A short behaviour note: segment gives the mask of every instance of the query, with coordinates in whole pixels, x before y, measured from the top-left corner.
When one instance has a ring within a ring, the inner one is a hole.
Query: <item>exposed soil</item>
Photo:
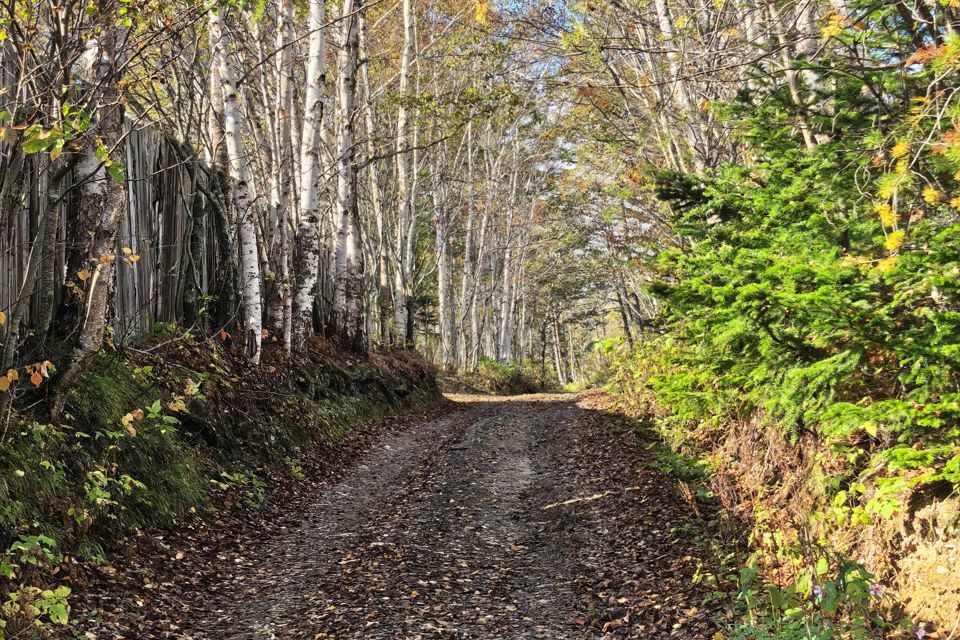
[[[694,508],[683,501],[668,479],[646,466],[644,443],[608,415],[571,396],[532,395],[509,398],[453,395],[454,407],[440,416],[393,426],[368,439],[338,473],[282,499],[255,522],[228,520],[212,527],[221,533],[174,537],[160,545],[168,560],[138,573],[135,567],[114,568],[81,602],[79,638],[273,639],[360,638],[712,638],[715,629],[702,603],[706,592],[690,581],[701,558],[693,536],[697,528]]]

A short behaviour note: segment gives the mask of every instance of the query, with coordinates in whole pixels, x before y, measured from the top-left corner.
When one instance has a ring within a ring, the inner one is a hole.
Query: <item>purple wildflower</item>
[[[813,594],[817,600],[821,599],[823,595],[823,591],[821,587],[819,585],[815,585],[813,588]]]
[[[918,640],[922,640],[926,635],[927,632],[923,623],[916,629],[915,635]]]
[[[876,598],[881,598],[885,592],[881,586],[874,583],[869,583],[869,591],[870,595]]]

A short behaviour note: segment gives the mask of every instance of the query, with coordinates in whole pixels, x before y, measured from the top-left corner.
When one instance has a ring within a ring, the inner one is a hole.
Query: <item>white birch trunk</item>
[[[475,299],[474,293],[470,288],[472,280],[474,241],[474,174],[473,129],[472,119],[467,123],[467,178],[466,213],[467,217],[464,235],[464,246],[460,301],[460,319],[461,335],[459,343],[460,352],[459,356],[461,372],[469,370],[472,356],[471,349],[475,339],[469,320],[472,314],[471,310]]]
[[[390,344],[391,293],[390,289],[388,265],[389,259],[388,251],[389,239],[387,232],[382,192],[380,186],[379,163],[372,159],[377,154],[374,142],[376,138],[376,125],[371,97],[372,93],[368,64],[364,64],[361,69],[365,103],[364,107],[367,154],[370,160],[367,170],[371,201],[377,234],[377,296],[379,341],[384,345]],[[368,60],[365,17],[360,15],[359,53],[362,59]]]
[[[87,40],[81,62],[86,86],[95,95],[99,94],[91,130],[85,135],[81,159],[77,167],[77,176],[81,181],[78,220],[87,227],[79,230],[91,236],[87,257],[93,266],[91,275],[83,284],[85,289],[77,342],[69,358],[52,400],[51,413],[55,420],[61,416],[70,389],[102,346],[109,319],[109,305],[116,265],[116,245],[124,203],[124,184],[110,176],[99,146],[103,147],[111,161],[120,164],[123,145],[123,108],[117,84],[121,62],[116,57],[119,38],[118,27],[112,26],[99,37],[91,37]],[[107,14],[115,8],[102,2],[96,9]]]
[[[292,44],[294,40],[294,0],[283,0],[277,20],[276,49],[276,97],[272,131],[274,136],[271,181],[270,226],[267,233],[270,240],[268,255],[273,263],[276,275],[270,313],[273,333],[282,333],[285,352],[290,353],[292,346],[292,284],[290,280],[290,269],[288,233],[294,164],[291,131],[291,118],[293,107],[293,83]]]
[[[433,192],[433,199],[435,215],[435,239],[436,245],[439,319],[441,342],[441,361],[445,369],[453,368],[455,359],[455,322],[451,297],[451,290],[448,242],[449,226],[449,218],[441,202],[439,194],[439,185],[434,185]]]
[[[239,97],[234,73],[229,61],[230,38],[223,26],[221,13],[212,10],[209,14],[209,37],[215,63],[219,67],[223,93],[224,121],[224,135],[232,186],[231,201],[239,228],[240,276],[242,291],[242,305],[248,355],[254,364],[259,364],[262,338],[262,304],[260,263],[256,227],[255,208],[251,198],[249,170],[242,142],[242,128]]]
[[[409,96],[410,74],[414,44],[412,0],[402,0],[402,10],[404,30],[403,48],[400,61],[399,84],[399,103],[397,115],[396,161],[398,217],[397,232],[397,249],[399,253],[395,275],[394,310],[395,315],[396,333],[402,343],[407,339],[409,318],[408,295],[410,286],[408,269],[409,259],[407,255],[408,243],[408,229],[412,222],[413,214],[412,190],[410,176],[410,155],[408,139],[408,122],[409,114],[407,100]]]
[[[324,67],[325,45],[325,0],[311,0],[309,12],[309,40],[303,130],[300,150],[299,211],[299,248],[298,283],[295,295],[292,328],[294,347],[302,348],[311,327],[313,303],[316,293],[321,251],[320,242],[320,217],[318,191],[322,118],[322,98],[325,78]]]
[[[364,302],[363,257],[357,202],[357,169],[355,159],[354,128],[356,77],[358,46],[358,20],[355,12],[362,8],[351,0],[345,0],[342,8],[343,24],[339,59],[337,152],[338,156],[337,189],[337,239],[334,272],[334,317],[337,334],[344,345],[359,352],[366,350]]]

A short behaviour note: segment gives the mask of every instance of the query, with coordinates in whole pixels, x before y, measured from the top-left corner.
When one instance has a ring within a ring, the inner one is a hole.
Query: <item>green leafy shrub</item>
[[[767,558],[757,564],[758,571],[796,553],[778,587],[766,585],[762,573],[749,572],[744,598],[750,619],[738,637],[801,638],[875,637],[882,630],[863,584],[892,577],[912,515],[919,506],[957,494],[960,479],[960,107],[954,95],[930,98],[928,89],[960,69],[960,39],[952,36],[891,75],[831,74],[831,127],[844,135],[826,136],[810,149],[799,141],[791,121],[797,114],[774,96],[729,106],[726,114],[737,123],[751,157],[694,175],[660,171],[652,174],[652,191],[670,207],[673,229],[684,241],[658,251],[651,267],[656,277],[649,290],[662,302],[657,327],[632,354],[621,356],[613,384],[637,410],[655,414],[657,431],[678,454],[709,459],[728,480],[728,500],[749,516],[752,542]],[[821,573],[805,578],[800,566],[816,559],[813,548],[796,547],[802,531],[825,542],[838,557],[855,556],[866,543],[883,545],[873,577],[843,559],[830,563],[838,573],[830,581]],[[864,44],[886,51],[899,18],[886,7],[854,3],[863,8]],[[868,113],[865,89],[896,86],[905,98],[882,113]],[[823,596],[810,599],[815,586]]]
[[[741,616],[731,635],[732,640],[863,640],[886,637],[896,629],[913,630],[913,625],[908,622],[890,623],[878,612],[885,591],[874,581],[874,577],[857,564],[842,561],[831,572],[831,566],[826,557],[821,556],[814,566],[802,574],[798,582],[783,588],[762,580],[761,570],[752,566],[741,568],[738,573],[739,588],[736,597]]]
[[[501,363],[485,357],[480,357],[476,371],[465,375],[465,381],[473,386],[492,393],[505,394],[514,394],[533,393],[545,390],[544,385],[539,381],[535,372],[515,363]]]

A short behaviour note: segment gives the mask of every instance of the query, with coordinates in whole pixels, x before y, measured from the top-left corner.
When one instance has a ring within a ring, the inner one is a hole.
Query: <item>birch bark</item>
[[[86,134],[77,172],[81,177],[79,219],[91,237],[87,255],[92,273],[86,280],[78,338],[55,392],[51,407],[52,418],[58,419],[62,413],[70,388],[102,346],[109,319],[109,303],[114,281],[117,237],[124,204],[124,185],[121,177],[108,171],[108,163],[119,164],[123,138],[123,105],[118,84],[122,62],[119,58],[121,34],[116,21],[108,18],[109,27],[96,36],[88,36],[81,62],[90,101],[88,107],[95,115],[95,127]],[[96,3],[96,13],[108,16],[116,9],[113,2],[107,0]]]
[[[370,159],[367,171],[371,202],[377,234],[377,292],[379,341],[385,345],[391,343],[390,325],[391,311],[391,295],[389,279],[389,244],[380,179],[379,163],[372,159],[376,156],[375,140],[376,136],[376,125],[374,109],[371,101],[372,91],[368,64],[366,20],[360,15],[359,54],[364,63],[361,68],[361,72],[365,103],[364,107],[367,154]]]
[[[358,57],[358,12],[362,10],[362,5],[351,0],[344,0],[342,11],[342,35],[340,44],[338,88],[338,115],[337,150],[338,160],[336,205],[337,209],[337,238],[334,273],[334,324],[339,338],[344,345],[358,352],[364,352],[366,348],[364,303],[363,254],[357,202],[357,168],[355,160],[354,131],[356,76]]]
[[[262,340],[262,311],[261,277],[254,204],[251,195],[250,175],[242,139],[242,121],[241,108],[235,75],[229,60],[231,41],[228,30],[224,28],[221,12],[211,11],[209,15],[209,36],[214,62],[218,67],[223,93],[224,123],[224,136],[231,182],[231,203],[238,226],[238,235],[240,258],[241,295],[247,353],[254,364],[259,364]]]
[[[397,193],[398,216],[397,231],[398,235],[396,248],[399,253],[395,273],[394,311],[397,336],[404,342],[408,339],[407,328],[409,321],[409,281],[411,274],[407,273],[408,258],[407,253],[407,231],[413,219],[413,208],[410,172],[410,155],[408,139],[408,124],[409,112],[407,102],[409,96],[410,74],[414,43],[412,0],[402,0],[404,36],[399,75],[399,104],[397,114],[396,159]]]
[[[316,293],[321,251],[319,230],[320,218],[318,191],[321,131],[323,116],[322,98],[325,80],[324,63],[326,41],[324,24],[325,18],[325,0],[310,0],[308,27],[309,31],[308,60],[306,74],[306,91],[300,156],[299,231],[299,252],[300,258],[297,270],[299,279],[294,302],[292,329],[294,347],[298,349],[303,347],[312,324],[313,301]]]

